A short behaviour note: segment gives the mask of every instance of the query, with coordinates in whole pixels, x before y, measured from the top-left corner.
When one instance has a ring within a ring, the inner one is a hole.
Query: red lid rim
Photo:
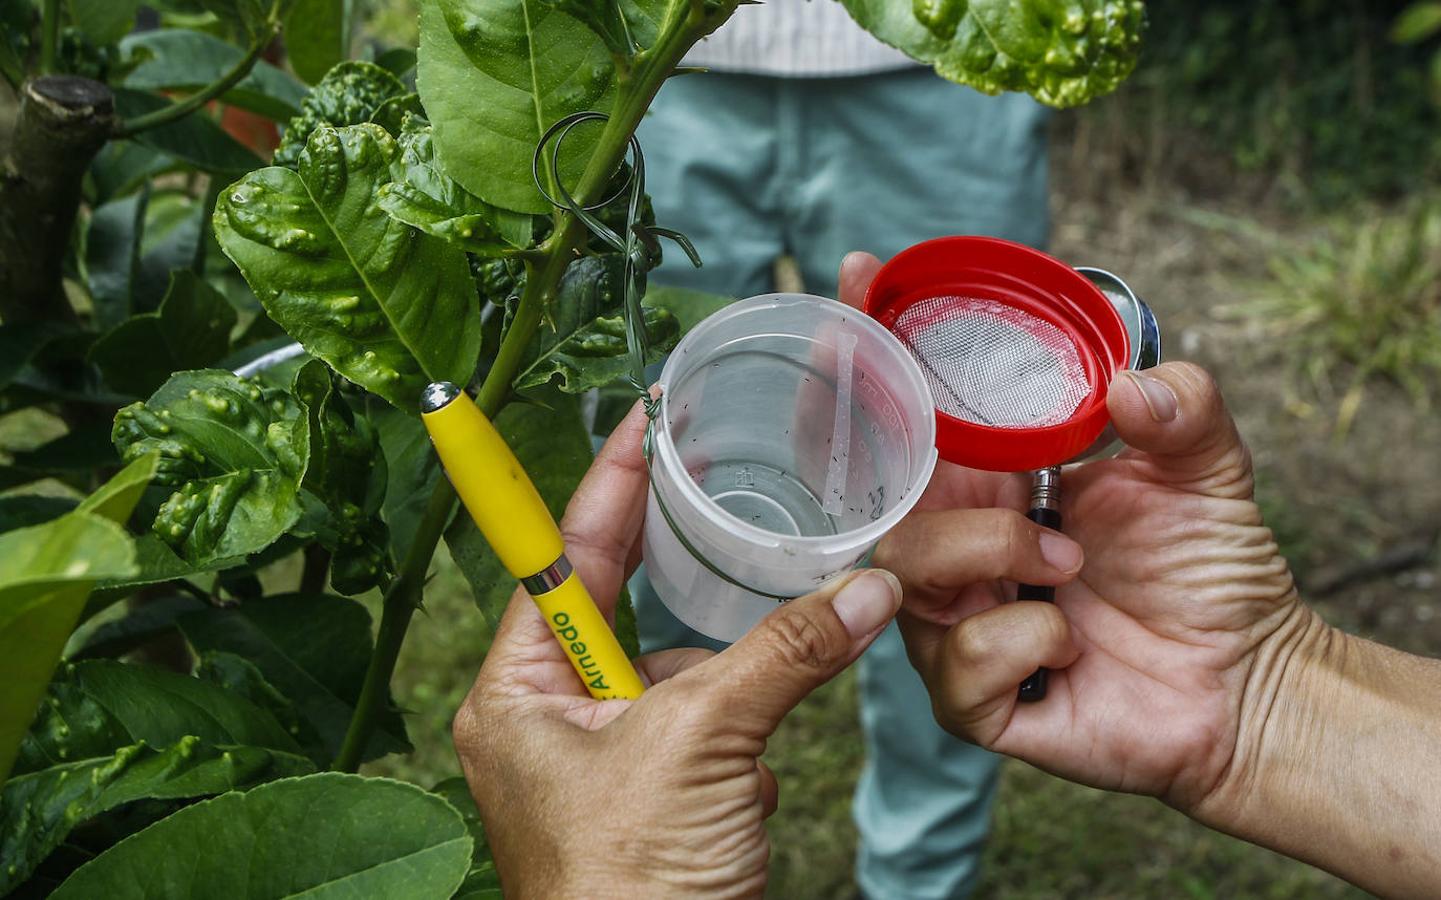
[[[867,291],[862,310],[892,330],[899,313],[921,299],[952,292],[995,300],[1022,308],[1061,328],[1075,342],[1093,389],[1066,421],[1033,428],[1011,428],[973,423],[936,409],[937,446],[942,457],[957,464],[1000,471],[1017,471],[1064,463],[1095,441],[1109,419],[1106,402],[1110,381],[1130,360],[1130,336],[1112,304],[1093,283],[1067,264],[1027,246],[998,238],[954,235],[922,242],[902,251],[882,266]]]

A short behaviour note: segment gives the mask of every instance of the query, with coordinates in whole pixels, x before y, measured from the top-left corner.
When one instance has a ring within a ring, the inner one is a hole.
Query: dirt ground
[[[1097,265],[1120,273],[1154,308],[1162,327],[1165,358],[1196,361],[1215,374],[1253,454],[1261,503],[1306,597],[1336,625],[1415,652],[1436,656],[1441,650],[1436,539],[1441,526],[1441,414],[1420,407],[1398,385],[1371,380],[1351,426],[1342,433],[1336,428],[1341,393],[1295,374],[1295,350],[1266,332],[1264,324],[1238,317],[1235,312],[1266,285],[1268,256],[1313,229],[1314,218],[1220,191],[1202,193],[1172,184],[1164,188],[1087,178],[1084,148],[1059,140],[1053,155],[1053,254],[1073,263]],[[1330,366],[1336,383],[1344,385],[1350,374],[1340,364]],[[1271,235],[1281,242],[1279,249],[1257,235]],[[1372,567],[1397,569],[1364,577]],[[1386,557],[1407,557],[1387,565]]]

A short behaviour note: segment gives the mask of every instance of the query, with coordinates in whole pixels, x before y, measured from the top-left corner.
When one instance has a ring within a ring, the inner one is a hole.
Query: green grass
[[[1270,278],[1256,286],[1256,296],[1240,304],[1237,310],[1283,346],[1292,368],[1324,394],[1342,395],[1337,421],[1343,432],[1356,411],[1368,379],[1384,377],[1405,387],[1419,407],[1429,405],[1431,389],[1441,378],[1441,203],[1433,199],[1394,211],[1358,206],[1310,241],[1282,241],[1270,255]]]
[[[1326,898],[1365,896],[1317,870],[1197,825],[1152,799],[1101,792],[1067,783],[1020,763],[1006,764],[978,896],[993,898],[1138,898],[1167,897]],[[852,873],[856,833],[851,817],[851,797],[863,760],[854,672],[848,672],[810,697],[784,722],[765,755],[781,786],[779,812],[771,819],[772,856],[770,896],[780,898],[844,898],[856,896]],[[487,625],[471,603],[463,580],[443,551],[426,594],[426,611],[414,619],[394,682],[397,699],[410,713],[407,724],[417,752],[407,757],[391,757],[366,767],[367,773],[392,775],[428,785],[459,772],[449,733],[450,719],[467,692],[491,639]]]

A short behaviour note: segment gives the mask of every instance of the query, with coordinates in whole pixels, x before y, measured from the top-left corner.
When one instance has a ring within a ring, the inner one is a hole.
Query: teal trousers
[[[673,78],[666,84],[639,131],[658,223],[684,231],[694,242],[705,264],[694,270],[682,254],[667,247],[666,262],[652,277],[657,282],[743,297],[773,290],[773,263],[783,253],[795,257],[808,292],[835,297],[839,262],[849,250],[865,249],[885,259],[917,241],[946,234],[988,234],[1042,247],[1048,234],[1046,112],[1024,95],[987,97],[918,68],[858,77],[789,79],[711,73]],[[864,895],[879,900],[965,897],[975,884],[995,791],[997,757],[945,734],[934,722],[928,698],[892,625],[860,662],[861,719],[868,757],[855,794],[854,817],[861,837],[855,876]],[[631,583],[644,651],[673,646],[719,646],[675,620],[656,597],[642,573]]]

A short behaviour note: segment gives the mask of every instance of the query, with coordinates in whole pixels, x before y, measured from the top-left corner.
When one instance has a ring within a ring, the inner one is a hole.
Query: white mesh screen
[[[1052,323],[994,300],[943,295],[910,305],[897,319],[892,329],[919,362],[932,391],[938,410],[974,423],[1007,428],[1033,428],[1061,423],[1069,419],[1092,390],[1077,350],[1070,338]]]

